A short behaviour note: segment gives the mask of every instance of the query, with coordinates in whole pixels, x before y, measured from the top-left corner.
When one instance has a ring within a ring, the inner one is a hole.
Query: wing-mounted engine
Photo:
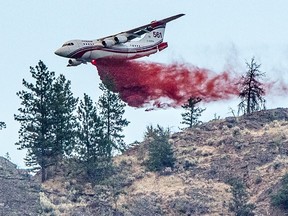
[[[116,36],[115,35],[114,39],[116,43],[124,43],[128,41],[128,39],[126,35],[121,34]]]
[[[111,47],[116,44],[116,41],[112,39],[105,39],[102,41],[102,45],[105,47]]]
[[[82,63],[84,62],[74,59],[70,59],[69,58],[67,67],[73,66],[77,66],[81,64]]]
[[[102,40],[102,45],[105,47],[111,47],[116,44],[123,43],[127,42],[128,40],[128,38],[126,34],[118,34],[120,35],[116,35],[114,38],[112,37],[107,38]]]

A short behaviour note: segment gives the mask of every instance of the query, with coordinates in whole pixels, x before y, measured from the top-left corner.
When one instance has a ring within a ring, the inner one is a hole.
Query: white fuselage
[[[94,40],[72,40],[67,42],[60,48],[54,53],[58,55],[67,58],[74,59],[78,62],[84,63],[99,59],[109,59],[109,58],[121,60],[125,60],[134,59],[150,55],[162,50],[168,46],[167,43],[162,43],[162,41],[153,44],[135,41],[128,42],[124,43],[116,44],[111,47],[104,47],[100,41]],[[72,64],[68,66],[73,66]]]
[[[91,62],[98,59],[110,59],[125,60],[134,59],[150,55],[162,50],[168,47],[168,43],[163,42],[163,38],[165,29],[165,25],[163,26],[159,26],[152,31],[146,34],[143,38],[138,41],[126,41],[126,36],[120,34],[113,38],[109,38],[94,40],[71,40],[65,43],[64,43],[62,47],[55,51],[55,55],[56,54],[63,57],[70,58],[67,66],[76,66],[82,63]]]

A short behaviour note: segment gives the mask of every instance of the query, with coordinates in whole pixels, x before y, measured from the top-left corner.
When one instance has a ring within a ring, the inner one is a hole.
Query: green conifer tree
[[[5,127],[6,129],[6,125],[5,122],[0,122],[0,130],[4,129]]]
[[[125,103],[122,102],[118,94],[114,93],[108,89],[105,85],[101,83],[99,88],[103,91],[103,95],[101,96],[100,97],[98,102],[100,110],[100,114],[104,122],[104,131],[106,140],[109,144],[108,147],[111,154],[113,150],[119,151],[123,151],[127,148],[123,140],[124,136],[122,133],[123,131],[123,127],[128,126],[129,122],[124,117],[123,119],[123,115],[125,112]]]
[[[156,128],[151,127],[147,127],[147,131],[145,134],[145,139],[149,138],[150,139],[149,148],[149,157],[147,161],[146,162],[148,170],[153,171],[160,171],[165,168],[168,167],[174,168],[175,159],[172,147],[168,140],[169,140],[170,133],[169,129],[166,130],[162,127],[158,125],[157,126]]]
[[[66,80],[65,76],[61,74],[55,81],[52,89],[53,95],[53,99],[52,97],[53,102],[51,108],[53,116],[53,132],[55,141],[54,144],[55,147],[53,148],[54,152],[55,162],[58,162],[64,155],[69,156],[73,149],[75,144],[76,128],[76,118],[74,112],[76,109],[78,98],[74,98],[73,94],[71,90],[71,81]]]
[[[40,169],[42,174],[42,181],[47,180],[47,169],[49,166],[56,165],[64,155],[69,155],[73,148],[75,132],[75,117],[73,116],[73,112],[76,108],[77,99],[74,98],[70,89],[70,81],[66,81],[65,77],[61,75],[56,79],[54,72],[50,72],[46,66],[41,60],[35,68],[30,67],[30,71],[35,82],[36,83],[30,83],[23,79],[23,84],[26,89],[18,92],[17,94],[21,100],[21,108],[18,109],[19,114],[15,115],[15,120],[21,123],[19,134],[19,142],[15,143],[20,147],[17,149],[27,149],[27,155],[25,159],[26,165],[31,167],[35,171]]]
[[[231,191],[233,198],[232,196],[231,202],[229,207],[231,211],[235,212],[235,215],[238,216],[254,216],[253,210],[255,209],[255,205],[251,203],[248,203],[248,194],[246,190],[246,188],[242,180],[237,178],[230,178],[227,183],[231,185]]]
[[[85,171],[89,179],[94,181],[101,180],[106,177],[109,170],[111,164],[111,160],[110,153],[107,148],[107,144],[105,141],[104,133],[103,122],[101,118],[97,113],[96,107],[90,97],[86,94],[84,94],[84,99],[80,101],[77,112],[78,114],[78,127],[77,134],[78,140],[76,150],[82,167]]]
[[[197,107],[197,104],[202,100],[199,98],[194,98],[190,97],[186,104],[182,105],[182,107],[186,112],[181,114],[183,119],[184,120],[180,123],[190,126],[188,127],[191,128],[198,125],[202,123],[202,122],[197,119],[203,114],[201,113],[207,109],[204,109]]]
[[[53,83],[55,79],[55,73],[49,71],[45,64],[41,60],[35,68],[30,67],[30,71],[36,82],[36,84],[30,83],[23,79],[23,84],[26,89],[18,92],[17,94],[21,100],[21,107],[17,110],[21,113],[13,117],[21,124],[19,132],[19,141],[15,144],[19,146],[19,149],[28,149],[25,161],[27,166],[33,167],[33,170],[41,168],[42,178],[42,183],[46,178],[46,170],[51,162],[50,158],[52,151],[53,142],[54,138],[52,133],[53,121],[53,114],[51,108],[53,104],[52,100],[53,92],[52,94]]]

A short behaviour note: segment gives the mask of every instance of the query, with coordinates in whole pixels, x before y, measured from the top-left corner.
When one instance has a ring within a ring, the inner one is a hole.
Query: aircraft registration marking
[[[153,32],[153,37],[160,38],[162,38],[162,33],[160,32]]]

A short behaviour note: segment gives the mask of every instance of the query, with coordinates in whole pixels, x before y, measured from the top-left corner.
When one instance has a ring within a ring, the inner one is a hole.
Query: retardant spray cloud
[[[228,99],[239,94],[239,91],[236,84],[239,80],[232,76],[229,71],[225,71],[219,74],[207,69],[199,68],[192,65],[180,63],[164,64],[139,61],[127,61],[105,60],[97,60],[97,62],[92,62],[97,68],[101,79],[103,83],[108,82],[112,83],[113,92],[119,92],[120,96],[123,101],[127,102],[129,106],[136,107],[152,107],[157,108],[178,107],[184,104],[191,97],[198,97],[202,98],[202,101],[207,102]]]

